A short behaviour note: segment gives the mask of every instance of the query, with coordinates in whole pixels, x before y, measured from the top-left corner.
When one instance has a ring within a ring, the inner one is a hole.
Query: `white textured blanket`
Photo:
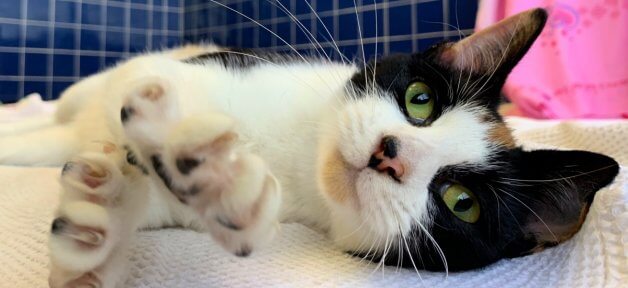
[[[526,257],[502,261],[481,270],[459,273],[433,273],[421,271],[419,276],[412,270],[384,268],[350,257],[338,251],[320,235],[300,225],[283,225],[281,234],[271,247],[243,259],[229,255],[213,244],[208,235],[177,229],[140,232],[132,252],[127,287],[258,287],[262,286],[287,287],[551,287],[628,287],[628,169],[628,121],[541,122],[512,117],[509,121],[516,130],[516,137],[529,148],[556,147],[571,149],[583,149],[611,155],[623,165],[620,174],[612,185],[598,192],[582,230],[571,240],[557,247]],[[47,238],[53,210],[58,201],[58,169],[0,167],[0,287],[47,287]]]

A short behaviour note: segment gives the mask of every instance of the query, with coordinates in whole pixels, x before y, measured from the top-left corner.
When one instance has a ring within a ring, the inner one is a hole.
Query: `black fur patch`
[[[204,64],[208,62],[213,62],[221,64],[224,68],[240,71],[245,71],[248,69],[264,64],[279,65],[289,63],[302,62],[323,61],[316,58],[308,58],[304,59],[296,55],[259,50],[251,49],[242,49],[230,48],[229,50],[203,54],[201,55],[183,60],[183,62],[193,64]]]
[[[64,218],[57,218],[52,222],[51,229],[51,233],[54,234],[58,234],[69,224],[67,220]]]
[[[176,164],[177,168],[181,174],[186,175],[187,175],[202,162],[198,160],[193,158],[180,158],[176,160]]]
[[[129,119],[135,112],[135,111],[133,108],[129,107],[122,107],[120,113],[121,122],[124,123],[126,123]]]
[[[235,255],[239,257],[247,257],[251,254],[252,250],[250,247],[246,246],[242,246],[239,250],[235,252]]]
[[[172,191],[173,186],[172,185],[172,180],[170,176],[163,165],[163,163],[160,155],[155,154],[151,156],[151,162],[154,169],[156,173],[160,178],[164,184],[168,189]]]
[[[64,175],[67,173],[73,168],[75,164],[72,162],[66,162],[63,166],[61,174]]]
[[[136,155],[135,154],[130,148],[128,145],[125,145],[124,148],[127,152],[126,157],[127,162],[131,165],[135,166],[141,170],[144,175],[148,175],[150,173],[149,172],[146,166],[139,162]]]

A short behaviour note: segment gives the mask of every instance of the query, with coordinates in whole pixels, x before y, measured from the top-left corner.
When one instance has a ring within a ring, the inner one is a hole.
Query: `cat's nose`
[[[383,137],[379,146],[369,159],[368,167],[381,172],[386,173],[398,181],[400,180],[404,173],[404,168],[399,158],[397,157],[399,142],[398,137],[390,136]]]

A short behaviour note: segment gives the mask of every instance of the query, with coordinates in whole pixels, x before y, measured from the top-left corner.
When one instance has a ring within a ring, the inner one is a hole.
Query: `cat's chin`
[[[337,247],[347,252],[362,252],[367,249],[373,253],[381,252],[379,245],[383,245],[386,239],[390,237],[389,231],[380,231],[381,225],[373,218],[364,216],[363,201],[360,197],[358,189],[365,179],[371,179],[378,176],[364,168],[353,167],[341,157],[332,157],[325,160],[326,165],[324,177],[319,177],[326,204],[330,209],[330,223],[328,235]],[[367,201],[377,201],[374,199],[363,199]]]

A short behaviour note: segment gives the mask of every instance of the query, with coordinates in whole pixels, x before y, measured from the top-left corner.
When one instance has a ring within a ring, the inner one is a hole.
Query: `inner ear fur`
[[[507,73],[513,68],[524,55],[541,32],[547,20],[547,11],[538,8],[525,11],[505,19],[458,42],[446,45],[441,52],[440,59],[444,64],[462,71],[472,71],[483,74],[496,72]]]
[[[555,245],[571,238],[581,227],[597,191],[612,182],[619,170],[619,165],[615,160],[608,156],[597,153],[582,151],[539,150],[527,152],[518,150],[514,162],[518,171],[517,180],[513,180],[520,189],[520,198],[535,213],[530,212],[524,220],[523,230],[525,234],[532,237],[537,243],[536,248],[540,249]]]

